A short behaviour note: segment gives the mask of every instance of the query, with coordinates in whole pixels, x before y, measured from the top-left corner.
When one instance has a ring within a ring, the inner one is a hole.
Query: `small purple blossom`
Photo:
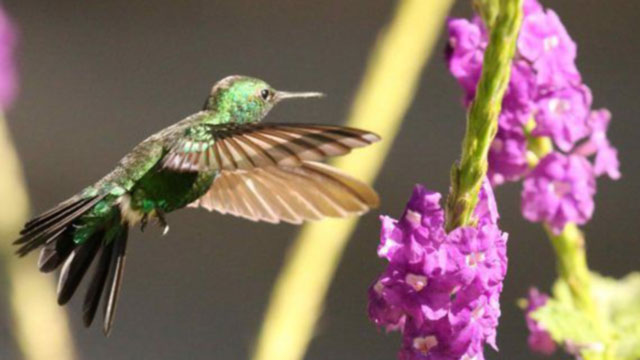
[[[467,100],[471,100],[475,94],[476,85],[480,78],[485,49],[488,42],[486,31],[479,18],[475,18],[472,22],[465,19],[451,19],[448,23],[448,29],[450,34],[447,52],[447,57],[450,71],[459,82],[467,94]]]
[[[527,16],[536,13],[543,12],[544,10],[541,4],[536,0],[524,0],[523,3],[523,11],[526,17]]]
[[[536,75],[536,82],[541,86],[552,89],[581,83],[581,78],[575,64],[577,49],[576,45],[570,37],[556,13],[549,9],[545,11],[535,11],[527,15],[523,20],[520,34],[517,44],[518,55],[531,63]]]
[[[16,43],[16,33],[12,22],[2,7],[0,7],[0,109],[5,110],[12,104],[17,94],[18,87],[16,63],[15,64],[14,54]]]
[[[532,134],[536,136],[550,136],[561,151],[571,151],[577,141],[588,136],[591,130],[589,126],[588,121],[592,99],[590,90],[585,86],[571,86],[549,93],[538,100],[538,109],[535,119],[537,125]]]
[[[507,234],[501,232],[497,226],[498,215],[497,208],[490,185],[485,182],[474,215],[477,221],[477,227],[461,227],[447,234],[444,229],[444,212],[440,206],[441,195],[417,185],[402,217],[398,220],[382,216],[381,242],[377,252],[379,256],[389,261],[388,267],[369,290],[369,316],[373,322],[389,331],[398,330],[403,334],[403,345],[399,355],[400,359],[414,360],[457,359],[482,359],[483,344],[487,343],[497,350],[495,341],[498,319],[500,315],[499,298],[507,266],[506,247]]]
[[[501,129],[500,128],[490,147],[488,158],[489,163],[488,176],[492,184],[498,185],[508,181],[513,181],[519,179],[526,173],[529,168],[526,156],[527,152],[527,141],[525,136],[517,131],[512,131]]]
[[[525,218],[531,221],[538,222],[542,221],[548,224],[555,233],[560,233],[568,222],[573,222],[579,224],[585,224],[591,217],[594,210],[594,204],[593,197],[596,191],[593,169],[590,163],[582,156],[571,155],[567,156],[557,153],[551,153],[541,160],[534,170],[527,176],[523,183],[522,202],[522,211]]]
[[[587,121],[591,131],[591,135],[588,141],[576,148],[572,153],[584,156],[590,156],[595,154],[594,165],[594,172],[596,176],[600,176],[606,174],[612,179],[619,179],[621,175],[619,169],[619,162],[616,149],[611,145],[606,135],[611,116],[610,112],[605,109],[592,111]]]
[[[530,333],[528,337],[528,346],[534,351],[547,355],[551,355],[556,349],[556,345],[550,335],[536,320],[531,317],[531,313],[543,306],[547,303],[549,297],[546,295],[541,293],[535,288],[530,288],[527,300],[527,307],[525,310],[525,316],[527,327]]]

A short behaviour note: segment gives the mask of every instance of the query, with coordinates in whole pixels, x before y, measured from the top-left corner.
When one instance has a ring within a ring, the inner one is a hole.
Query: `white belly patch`
[[[122,222],[126,222],[132,226],[136,224],[141,221],[144,216],[144,213],[131,207],[131,197],[129,194],[125,194],[121,196],[117,199],[118,206],[121,212]]]

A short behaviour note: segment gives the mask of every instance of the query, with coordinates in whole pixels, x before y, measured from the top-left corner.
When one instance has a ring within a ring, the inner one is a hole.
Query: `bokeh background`
[[[20,27],[21,96],[7,117],[22,160],[34,210],[40,212],[101,177],[133,146],[148,135],[199,109],[213,82],[231,73],[259,76],[279,88],[291,90],[319,90],[329,94],[324,100],[292,102],[274,109],[268,120],[333,123],[343,122],[378,31],[388,22],[395,2],[389,0],[265,1],[143,0],[84,1],[80,0],[36,1],[13,0],[3,3]],[[106,340],[96,326],[88,331],[81,326],[81,302],[76,298],[68,308],[80,359],[244,359],[249,356],[274,279],[297,231],[295,226],[256,224],[195,209],[169,215],[171,232],[163,238],[154,226],[144,233],[132,231],[127,268],[114,331]],[[557,11],[579,47],[578,66],[594,93],[594,106],[609,108],[614,115],[609,137],[619,149],[623,175],[620,181],[599,181],[594,220],[586,227],[590,267],[607,275],[620,276],[640,266],[640,165],[640,128],[637,117],[640,91],[639,2],[622,0],[542,1]],[[460,90],[446,68],[442,54],[445,38],[443,33],[435,55],[425,69],[417,95],[375,187],[384,201],[379,212],[399,216],[415,182],[425,183],[431,189],[447,192],[449,168],[458,155],[465,124]],[[394,359],[400,336],[377,330],[366,318],[366,289],[385,264],[374,255],[378,240],[378,211],[364,216],[346,251],[306,360]],[[522,220],[519,210],[519,185],[510,185],[497,190],[503,228],[511,234],[509,246],[510,265],[502,298],[503,313],[499,330],[500,353],[486,352],[488,359],[536,359],[527,349],[525,321],[515,303],[533,283],[546,291],[555,277],[552,251],[540,227]],[[0,303],[0,359],[18,359],[5,303]],[[453,16],[469,16],[469,0],[457,1]]]

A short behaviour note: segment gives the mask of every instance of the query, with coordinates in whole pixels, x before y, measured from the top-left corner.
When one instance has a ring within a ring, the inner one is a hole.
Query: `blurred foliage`
[[[553,299],[531,315],[542,324],[556,342],[563,345],[569,352],[587,358],[595,358],[625,360],[636,360],[640,358],[640,304],[640,273],[632,273],[619,280],[591,273],[591,280],[593,299],[601,317],[599,321],[595,321],[579,308],[575,302],[569,285],[563,280],[558,280],[553,289]]]
[[[29,202],[20,164],[8,132],[4,117],[0,115],[0,187],[0,198],[2,202],[0,209],[0,260],[6,273],[7,282],[1,291],[7,296],[13,322],[13,335],[25,360],[74,360],[74,349],[65,311],[57,305],[55,288],[51,278],[39,272],[33,258],[19,259],[13,254],[14,250],[11,244],[28,218]]]
[[[348,126],[362,128],[380,134],[382,142],[335,160],[334,165],[356,176],[369,184],[373,183],[395,138],[407,110],[414,97],[421,71],[430,55],[453,0],[434,1],[414,0],[403,0],[398,3],[398,7],[388,28],[383,30],[374,48],[347,122]],[[283,269],[276,282],[259,336],[254,359],[259,360],[294,360],[302,358],[311,339],[316,322],[321,313],[325,296],[347,242],[354,231],[358,218],[342,220],[329,220],[305,225],[294,243]]]

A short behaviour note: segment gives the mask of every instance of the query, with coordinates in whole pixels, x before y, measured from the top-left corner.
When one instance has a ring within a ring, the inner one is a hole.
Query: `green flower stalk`
[[[451,192],[447,202],[446,217],[440,206],[440,194],[417,184],[402,216],[398,219],[383,216],[378,255],[390,263],[369,289],[368,313],[372,322],[388,331],[400,331],[403,339],[398,358],[407,360],[430,359],[482,359],[485,344],[497,350],[496,330],[500,313],[500,295],[507,269],[506,243],[507,234],[501,231],[497,222],[499,217],[491,186],[486,180],[489,147],[497,131],[502,101],[509,82],[512,61],[522,17],[522,1],[502,0],[478,2],[479,7],[487,6],[488,18],[488,23],[491,34],[476,95],[467,117],[467,128],[463,143],[461,162],[453,166]],[[456,44],[464,48],[466,43]]]
[[[560,235],[555,235],[546,225],[545,228],[556,255],[557,268],[558,276],[568,285],[576,307],[582,310],[597,322],[599,318],[592,294],[591,275],[587,264],[585,244],[585,240],[583,234],[575,224],[569,223]]]
[[[466,100],[474,99],[469,112],[469,130],[491,135],[491,131],[499,130],[489,148],[488,159],[489,166],[488,177],[494,186],[510,181],[523,180],[522,213],[527,220],[540,223],[547,233],[556,255],[558,276],[550,298],[533,288],[526,303],[527,325],[530,331],[529,344],[534,351],[550,354],[558,344],[572,355],[589,360],[636,360],[640,358],[640,325],[637,320],[640,309],[640,275],[632,274],[618,281],[601,277],[588,269],[584,237],[579,227],[591,219],[595,207],[596,179],[604,174],[615,180],[620,177],[617,151],[606,136],[611,114],[606,109],[592,110],[592,96],[575,65],[577,47],[554,10],[544,8],[537,0],[523,0],[523,25],[517,40],[515,59],[511,67],[511,79],[504,97],[498,122],[478,129],[471,129],[471,121],[477,110],[479,99],[484,96],[483,87],[488,59],[495,56],[491,49],[495,28],[500,22],[500,14],[491,0],[475,0],[476,10],[487,26],[482,26],[479,20],[453,19],[449,22],[450,46],[448,55],[449,69],[466,91]],[[472,158],[486,148],[465,140],[463,158],[459,167],[454,169],[455,187],[449,209],[453,215],[450,228],[469,222],[468,210],[478,179],[476,175],[486,163],[466,166],[465,158]],[[484,58],[484,67],[479,63]]]
[[[450,231],[461,226],[472,224],[471,215],[477,203],[479,190],[487,173],[488,165],[487,155],[498,128],[498,118],[501,112],[502,102],[509,81],[511,70],[511,63],[515,52],[516,42],[522,19],[522,0],[489,0],[477,2],[481,8],[492,9],[487,13],[492,13],[498,9],[493,26],[490,26],[490,41],[486,51],[480,80],[477,87],[477,92],[468,112],[467,119],[467,128],[462,147],[462,155],[459,163],[453,166],[451,176],[451,191],[447,201],[447,219],[446,230]]]

